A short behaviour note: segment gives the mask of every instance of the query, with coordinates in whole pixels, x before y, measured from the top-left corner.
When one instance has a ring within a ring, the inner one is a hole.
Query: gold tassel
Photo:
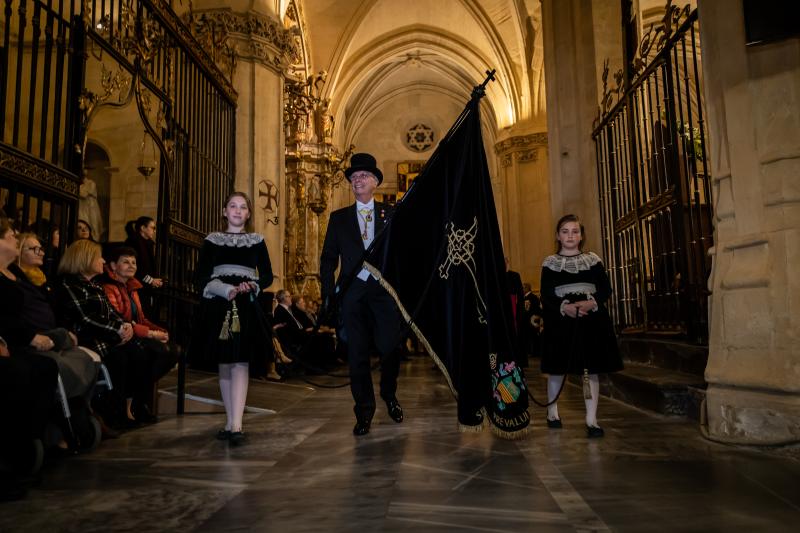
[[[219,340],[228,340],[229,336],[229,332],[230,326],[229,327],[230,319],[230,315],[231,315],[230,311],[227,311],[222,326],[219,336]]]
[[[589,380],[589,376],[588,369],[584,369],[583,380],[583,394],[585,399],[592,400],[592,394],[590,385]]]
[[[238,309],[234,299],[232,302],[232,320],[230,330],[233,333],[240,333],[240,321],[238,313]]]

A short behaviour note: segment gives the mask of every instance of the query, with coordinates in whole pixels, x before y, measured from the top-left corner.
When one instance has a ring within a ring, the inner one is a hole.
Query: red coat
[[[150,330],[165,331],[165,329],[148,320],[145,315],[139,297],[138,292],[143,286],[137,279],[133,278],[124,283],[107,266],[102,281],[103,288],[112,306],[125,321],[133,323],[134,335],[141,338],[147,338]],[[137,309],[138,320],[134,320],[133,316],[132,299]]]

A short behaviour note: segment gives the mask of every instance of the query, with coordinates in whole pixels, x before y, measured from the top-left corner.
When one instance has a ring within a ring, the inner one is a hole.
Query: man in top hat
[[[359,436],[368,433],[376,407],[370,368],[370,349],[374,342],[381,356],[380,396],[386,404],[389,416],[399,424],[403,419],[403,411],[396,397],[399,356],[395,348],[399,338],[400,325],[399,314],[392,298],[372,275],[359,263],[365,250],[384,227],[390,214],[389,206],[374,200],[374,192],[383,180],[382,172],[376,167],[376,159],[368,153],[357,153],[352,156],[349,169],[344,170],[355,198],[354,204],[331,213],[320,260],[321,295],[326,306],[333,302],[338,292],[345,291],[341,296],[341,310],[347,349],[352,393],[355,403],[356,423],[352,433]],[[341,261],[339,278],[334,284],[334,272]],[[355,272],[351,283],[347,285],[348,277]]]

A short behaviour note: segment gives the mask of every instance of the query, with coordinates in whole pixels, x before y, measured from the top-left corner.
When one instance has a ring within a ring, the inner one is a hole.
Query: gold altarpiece
[[[327,75],[324,71],[303,80],[293,80],[287,77],[284,84],[284,116],[286,155],[286,209],[284,251],[284,261],[286,276],[285,288],[293,292],[316,298],[320,298],[319,260],[327,226],[333,189],[344,181],[343,169],[353,149],[352,145],[343,153],[332,144],[334,117],[328,112],[330,102],[320,97]]]

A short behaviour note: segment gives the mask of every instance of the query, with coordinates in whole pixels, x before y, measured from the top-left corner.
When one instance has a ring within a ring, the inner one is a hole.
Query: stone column
[[[800,441],[800,279],[797,274],[800,259],[800,38],[746,48],[742,5],[724,0],[704,0],[699,3],[704,74],[716,224],[712,275],[709,281],[711,296],[709,361],[704,375],[709,384],[706,401],[709,438],[726,442],[750,444],[776,444]]]
[[[601,251],[600,224],[594,144],[591,137],[591,125],[597,112],[598,92],[592,21],[592,4],[581,0],[542,0],[542,5],[546,84],[549,161],[552,210],[551,229],[559,217],[567,213],[577,214],[583,219],[588,231],[587,248]]]
[[[504,247],[513,269],[520,272],[523,281],[530,282],[538,291],[542,259],[553,251],[553,235],[550,190],[548,178],[547,133],[534,133],[506,138],[495,145],[495,151],[498,158],[498,174],[504,192],[502,209],[498,210],[503,218],[502,225]]]

